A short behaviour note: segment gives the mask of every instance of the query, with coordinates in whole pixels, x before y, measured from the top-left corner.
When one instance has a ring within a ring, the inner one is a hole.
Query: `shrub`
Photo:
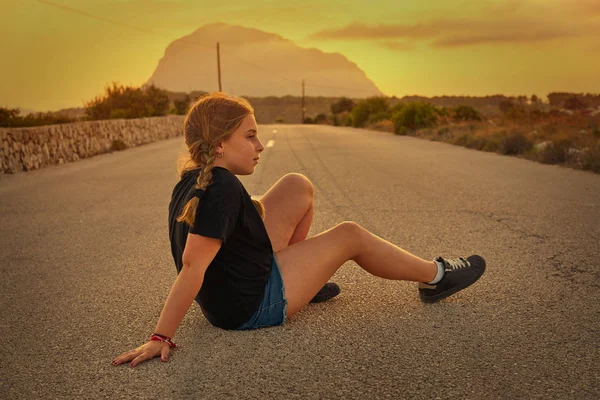
[[[174,100],[174,102],[175,114],[180,115],[186,115],[188,111],[190,104],[190,99],[189,95],[185,94],[187,95],[182,99],[178,100]]]
[[[394,127],[392,122],[388,119],[384,119],[369,125],[370,129],[381,131],[394,133]]]
[[[442,107],[440,108],[435,108],[436,113],[440,116],[445,117],[449,116],[449,112],[447,108],[446,107]]]
[[[590,170],[597,173],[600,173],[600,142],[598,142],[591,146],[590,146],[584,154],[582,166],[583,170]]]
[[[336,102],[331,105],[331,111],[334,115],[346,111],[351,112],[355,105],[354,103],[351,99],[346,97],[343,97],[339,99]]]
[[[317,115],[314,120],[314,123],[319,124],[326,124],[328,123],[328,119],[326,115],[323,113],[321,113]]]
[[[29,114],[25,116],[20,115],[21,110],[17,108],[12,109],[0,107],[0,127],[22,127],[58,124],[72,122],[77,120],[68,117],[57,115],[51,112],[45,113],[39,113]]]
[[[588,106],[587,105],[580,97],[576,96],[570,96],[564,103],[564,108],[570,110],[574,111],[584,109]]]
[[[403,126],[409,131],[412,131],[434,125],[437,120],[435,109],[435,107],[428,103],[416,103],[409,103],[401,107],[396,108],[395,112],[392,116],[392,120],[394,124],[395,132],[398,133]]]
[[[304,121],[302,122],[305,124],[313,124],[315,123],[313,119],[310,117],[305,117]]]
[[[471,120],[480,121],[482,120],[480,113],[472,107],[468,106],[458,106],[454,111],[454,119],[460,121],[467,121]]]
[[[498,103],[498,107],[505,117],[512,119],[519,119],[528,117],[527,111],[523,104],[519,103],[516,103],[509,99],[505,99]]]
[[[276,117],[274,121],[276,123],[283,123],[284,121],[285,120],[281,117]]]
[[[381,111],[370,115],[368,119],[368,123],[370,124],[374,124],[380,121],[390,119],[390,116],[388,111]]]
[[[152,85],[143,88],[129,87],[123,86],[113,81],[112,86],[105,87],[105,96],[98,96],[85,104],[85,111],[88,118],[92,120],[119,118],[139,118],[155,116],[163,116],[168,114],[170,102],[167,92]]]
[[[502,154],[508,155],[517,154],[521,154],[531,150],[533,146],[533,142],[528,138],[520,131],[512,131],[505,136],[501,146],[501,150]]]
[[[385,97],[372,97],[360,101],[351,111],[352,119],[352,123],[354,127],[363,127],[365,123],[369,120],[370,115],[374,114],[378,114],[383,112],[387,112],[389,108]]]
[[[394,124],[394,132],[396,135],[400,135],[405,136],[403,135],[408,135],[409,131],[410,130],[406,127],[404,126],[400,126],[398,129]]]
[[[511,100],[507,99],[503,99],[498,103],[498,107],[502,113],[506,113],[515,108],[515,106],[513,102]]]
[[[18,122],[23,118],[19,116],[20,112],[19,108],[11,109],[2,107],[0,110],[0,127],[6,127],[19,126]]]
[[[482,149],[483,151],[492,152],[499,152],[502,148],[504,139],[506,132],[501,131],[486,137],[486,142]]]
[[[536,157],[539,162],[547,164],[553,164],[562,163],[566,161],[568,157],[567,154],[568,150],[572,145],[572,140],[568,138],[553,139],[550,144],[542,149],[536,153]]]

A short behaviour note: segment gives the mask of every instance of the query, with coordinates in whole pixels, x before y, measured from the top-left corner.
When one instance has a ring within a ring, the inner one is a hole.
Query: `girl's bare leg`
[[[373,275],[388,279],[428,282],[435,278],[437,271],[437,267],[434,261],[428,261],[411,254],[389,242],[371,233],[354,222],[344,222],[316,236],[284,248],[275,254],[283,276],[286,296],[288,302],[286,315],[290,317],[303,308],[341,266],[348,260],[353,260],[364,269]]]
[[[275,253],[290,245],[305,240],[310,229],[313,217],[313,185],[303,174],[289,173],[278,180],[260,199],[265,208],[265,226]]]
[[[274,184],[261,199],[266,211],[265,225],[282,272],[288,304],[287,309],[287,317],[293,315],[310,301],[342,264],[349,260],[354,260],[367,271],[384,278],[427,282],[433,280],[438,270],[433,261],[425,261],[374,235],[353,222],[346,222],[305,241],[313,219],[313,185],[304,175],[293,173],[286,175]]]

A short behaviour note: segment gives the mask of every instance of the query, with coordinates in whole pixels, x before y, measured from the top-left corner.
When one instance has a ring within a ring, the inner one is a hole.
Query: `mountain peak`
[[[174,41],[168,46],[163,57],[148,82],[167,90],[189,92],[193,90],[218,91],[216,43],[220,44],[222,90],[233,94],[259,97],[270,96],[297,95],[301,93],[301,83],[304,78],[306,85],[306,94],[310,96],[337,96],[364,97],[382,94],[375,85],[355,63],[351,62],[339,53],[328,53],[312,48],[303,48],[279,35],[252,28],[218,22],[202,26],[190,34]]]

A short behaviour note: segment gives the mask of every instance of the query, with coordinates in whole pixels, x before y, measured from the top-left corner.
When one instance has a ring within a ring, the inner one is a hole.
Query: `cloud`
[[[414,49],[414,45],[412,43],[404,41],[384,40],[385,41],[380,41],[376,44],[378,44],[382,47],[395,51],[409,51],[413,49]]]
[[[458,47],[482,44],[503,43],[510,43],[514,44],[523,43],[529,43],[549,40],[559,38],[563,38],[574,35],[573,33],[569,34],[554,32],[540,32],[522,33],[500,32],[498,33],[494,33],[474,35],[454,35],[436,39],[432,42],[432,46],[441,48],[448,47]]]
[[[441,19],[413,24],[379,25],[368,25],[355,22],[344,27],[324,30],[315,33],[310,36],[310,40],[388,40],[382,45],[393,49],[394,45],[389,43],[402,39],[414,42],[419,41],[427,41],[434,47],[459,47],[483,44],[496,44],[503,43],[522,44],[600,34],[600,22],[586,22],[568,19],[551,21],[533,17],[524,17],[514,16],[503,20],[495,20],[483,17],[478,19],[456,18]]]
[[[600,1],[596,0],[576,0],[576,3],[580,10],[585,13],[589,15],[596,16],[600,16]]]
[[[331,29],[323,30],[311,35],[309,38],[312,40],[345,40],[352,39],[356,40],[373,39],[382,39],[386,38],[390,39],[405,38],[427,38],[435,36],[435,31],[429,27],[424,25],[386,25],[370,26],[356,22],[344,27],[337,29]]]

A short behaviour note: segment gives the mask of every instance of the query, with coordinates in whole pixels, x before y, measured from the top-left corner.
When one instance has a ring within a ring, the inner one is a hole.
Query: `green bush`
[[[327,124],[328,120],[327,116],[323,113],[321,113],[317,115],[314,120],[314,123],[319,124]]]
[[[572,140],[567,138],[561,139],[556,139],[552,141],[550,145],[537,152],[536,157],[541,163],[550,164],[564,163],[567,159],[567,154],[568,150],[573,144]]]
[[[305,117],[304,122],[302,123],[307,124],[313,124],[315,123],[313,119],[310,117]]]
[[[498,107],[502,113],[506,114],[515,108],[515,104],[509,99],[503,99],[498,103]]]
[[[378,114],[383,112],[387,112],[389,109],[386,97],[371,97],[366,99],[362,100],[352,109],[351,113],[352,119],[352,123],[354,127],[363,127],[371,115]]]
[[[0,107],[0,127],[21,127],[38,126],[73,122],[77,120],[68,117],[56,116],[51,112],[45,113],[39,113],[29,114],[25,116],[20,115],[21,110],[17,108],[12,109]]]
[[[277,123],[283,123],[284,121],[285,120],[281,117],[276,117],[274,122]]]
[[[517,154],[522,154],[531,150],[533,146],[533,142],[528,138],[520,131],[510,131],[504,138],[502,142],[501,150],[502,154],[508,155]]]
[[[497,132],[486,137],[486,142],[482,149],[483,151],[492,152],[500,152],[502,148],[505,136],[506,136],[506,132]]]
[[[394,124],[394,130],[397,135],[402,127],[403,127],[410,131],[428,127],[435,125],[437,118],[435,108],[434,106],[428,103],[423,103],[415,102],[406,104],[400,107],[395,107],[392,117],[392,121]]]
[[[445,107],[439,107],[441,108],[436,107],[435,110],[435,111],[438,115],[442,117],[446,117],[449,116],[449,112],[447,108]]]
[[[400,135],[403,136],[408,135],[409,131],[409,129],[408,128],[404,126],[400,126],[397,130],[395,126],[394,128],[394,132],[396,135]]]
[[[175,114],[180,115],[186,115],[190,106],[190,100],[191,102],[190,96],[186,94],[186,96],[182,99],[178,100],[174,100],[174,102]]]
[[[374,124],[377,122],[390,119],[390,115],[388,111],[382,111],[369,115],[368,122],[370,124]]]
[[[482,120],[481,114],[476,110],[472,107],[468,106],[459,106],[454,109],[454,119],[460,121],[467,121],[471,120],[480,121]]]
[[[564,102],[564,108],[570,110],[574,111],[584,109],[588,106],[586,102],[578,96],[575,95],[570,97]]]
[[[590,146],[587,150],[584,155],[582,168],[586,170],[590,170],[596,173],[600,173],[600,142],[598,142],[594,145]]]
[[[139,118],[155,116],[163,116],[168,114],[170,107],[170,101],[167,92],[152,85],[143,88],[127,87],[114,82],[109,86],[105,87],[105,94],[102,96],[98,96],[85,104],[85,111],[88,119],[95,120],[118,118]]]
[[[355,105],[354,103],[351,99],[346,97],[339,98],[336,102],[331,105],[331,112],[335,115],[343,112],[346,111],[351,112]]]

